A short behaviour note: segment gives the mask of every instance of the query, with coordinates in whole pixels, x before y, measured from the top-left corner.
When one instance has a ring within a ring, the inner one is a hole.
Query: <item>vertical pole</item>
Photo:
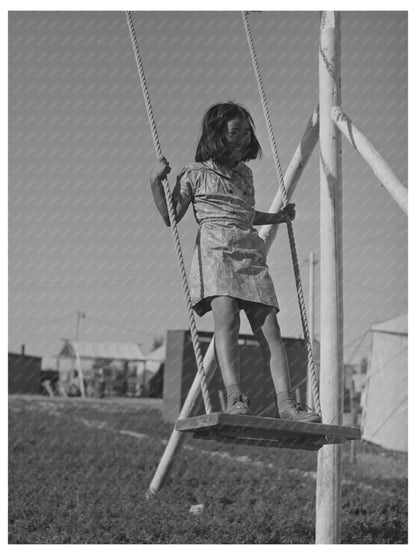
[[[76,313],[76,324],[75,337],[75,341],[78,341],[79,337],[79,332],[80,314],[81,314],[79,310]]]
[[[310,334],[312,345],[313,352],[314,350],[314,338],[315,334],[314,327],[315,307],[314,284],[314,267],[316,263],[315,259],[315,255],[312,250],[309,255],[309,324]],[[313,397],[312,390],[311,377],[308,372],[307,381],[307,405],[313,408]],[[314,358],[316,362],[316,358],[314,357]]]
[[[320,147],[320,201],[321,205],[320,222],[320,285],[321,289],[320,334],[321,340],[320,391],[323,419],[324,423],[338,425],[342,423],[343,401],[343,316],[342,293],[342,211],[341,148],[340,134],[331,117],[331,110],[333,106],[341,104],[340,91],[340,12],[327,11],[321,13],[321,22],[319,56]],[[341,444],[324,446],[318,453],[318,462],[316,508],[316,544],[336,544],[341,542],[340,526],[342,453]]]
[[[56,368],[58,372],[58,382],[59,395],[62,396],[67,397],[67,392],[66,392],[64,384],[63,384],[61,379],[60,364],[60,354],[58,354]]]
[[[224,393],[225,392],[221,389],[218,390],[218,394],[221,410],[223,413],[226,409],[226,402]]]
[[[76,363],[78,371],[78,376],[79,384],[81,395],[81,397],[85,397],[84,378],[78,347],[77,341],[73,343],[73,344],[75,352]]]
[[[354,380],[352,375],[352,380],[350,390],[350,407],[352,419],[351,425],[354,427],[358,427],[358,410],[356,397],[355,386]],[[356,441],[352,440],[350,447],[350,463],[354,464],[356,461]]]
[[[80,319],[86,317],[84,313],[82,311],[78,310],[76,314],[76,326],[75,337],[75,341],[78,341],[79,337]]]

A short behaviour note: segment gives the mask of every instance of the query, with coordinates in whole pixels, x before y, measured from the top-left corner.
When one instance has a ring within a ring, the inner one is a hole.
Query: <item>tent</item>
[[[64,344],[60,352],[60,356],[66,356],[73,357],[77,355],[82,359],[95,359],[126,360],[135,361],[144,360],[144,356],[138,344],[134,343],[95,342],[80,341],[64,340]]]
[[[61,377],[61,381],[69,387],[74,382],[78,383],[82,395],[85,395],[85,388],[84,381],[87,377],[91,381],[95,375],[95,369],[97,365],[101,361],[103,365],[109,368],[114,375],[133,365],[136,376],[140,375],[145,365],[146,357],[141,350],[138,344],[132,343],[97,342],[76,341],[65,339],[63,345],[58,355],[58,366]],[[75,370],[79,377],[75,379]]]
[[[367,373],[365,393],[363,401],[362,438],[388,449],[407,452],[408,448],[408,385],[407,381],[408,369],[408,322],[407,313],[387,321],[376,323],[371,328],[371,348]]]

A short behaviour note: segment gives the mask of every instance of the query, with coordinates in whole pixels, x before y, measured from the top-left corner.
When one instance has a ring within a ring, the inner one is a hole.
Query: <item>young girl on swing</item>
[[[214,320],[215,353],[227,393],[227,413],[250,415],[249,400],[240,389],[240,366],[238,340],[240,325],[240,310],[244,310],[256,338],[259,342],[264,360],[270,369],[277,397],[277,417],[294,421],[321,422],[319,415],[293,400],[291,393],[288,362],[276,315],[279,310],[277,299],[266,261],[265,244],[253,226],[285,223],[287,215],[292,221],[295,216],[295,204],[289,204],[277,213],[263,213],[255,210],[253,179],[251,170],[244,162],[261,157],[261,147],[255,135],[253,121],[248,111],[237,103],[227,102],[210,107],[203,119],[201,136],[196,151],[195,162],[185,167],[179,174],[173,194],[173,202],[177,223],[182,219],[190,203],[193,204],[195,219],[199,226],[189,279],[193,308],[200,317],[212,309]],[[171,170],[168,161],[163,157],[154,165],[150,180],[155,203],[166,225],[170,225],[162,182]]]

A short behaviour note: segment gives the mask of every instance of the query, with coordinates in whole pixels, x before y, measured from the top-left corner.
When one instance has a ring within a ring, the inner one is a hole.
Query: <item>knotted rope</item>
[[[213,412],[208,390],[200,345],[191,299],[181,244],[177,226],[172,194],[169,184],[168,179],[164,179],[163,183],[173,238],[179,266],[181,279],[184,291],[189,320],[191,337],[195,354],[197,366],[197,370],[200,376],[202,393],[206,414]],[[140,53],[132,19],[131,13],[126,10],[126,16],[140,80],[155,149],[158,158],[162,158],[162,153],[154,115],[152,108]]]
[[[296,286],[304,338],[307,346],[308,360],[308,372],[311,382],[314,406],[317,413],[322,416],[320,403],[318,383],[313,356],[313,351],[308,322],[306,306],[304,298],[295,240],[292,223],[287,215],[286,220]],[[244,11],[242,13],[243,22],[259,92],[273,156],[276,171],[280,188],[281,188],[283,208],[287,205],[288,199],[282,170],[272,127],[271,120],[261,74],[248,19],[248,12]]]

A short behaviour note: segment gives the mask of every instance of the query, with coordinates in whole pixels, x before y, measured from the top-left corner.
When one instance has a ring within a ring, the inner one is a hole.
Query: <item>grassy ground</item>
[[[150,501],[145,501],[145,494],[172,427],[161,421],[158,401],[109,399],[93,400],[14,396],[9,399],[9,542],[13,544],[59,543],[138,544],[243,544],[314,543],[316,453],[281,449],[260,449],[198,441],[189,438],[178,455],[167,483],[158,495]],[[344,447],[342,543],[380,544],[407,543],[407,455],[390,452],[369,444],[358,443],[356,464],[349,463],[349,446]],[[197,515],[189,513],[190,506],[203,503],[204,513]]]

